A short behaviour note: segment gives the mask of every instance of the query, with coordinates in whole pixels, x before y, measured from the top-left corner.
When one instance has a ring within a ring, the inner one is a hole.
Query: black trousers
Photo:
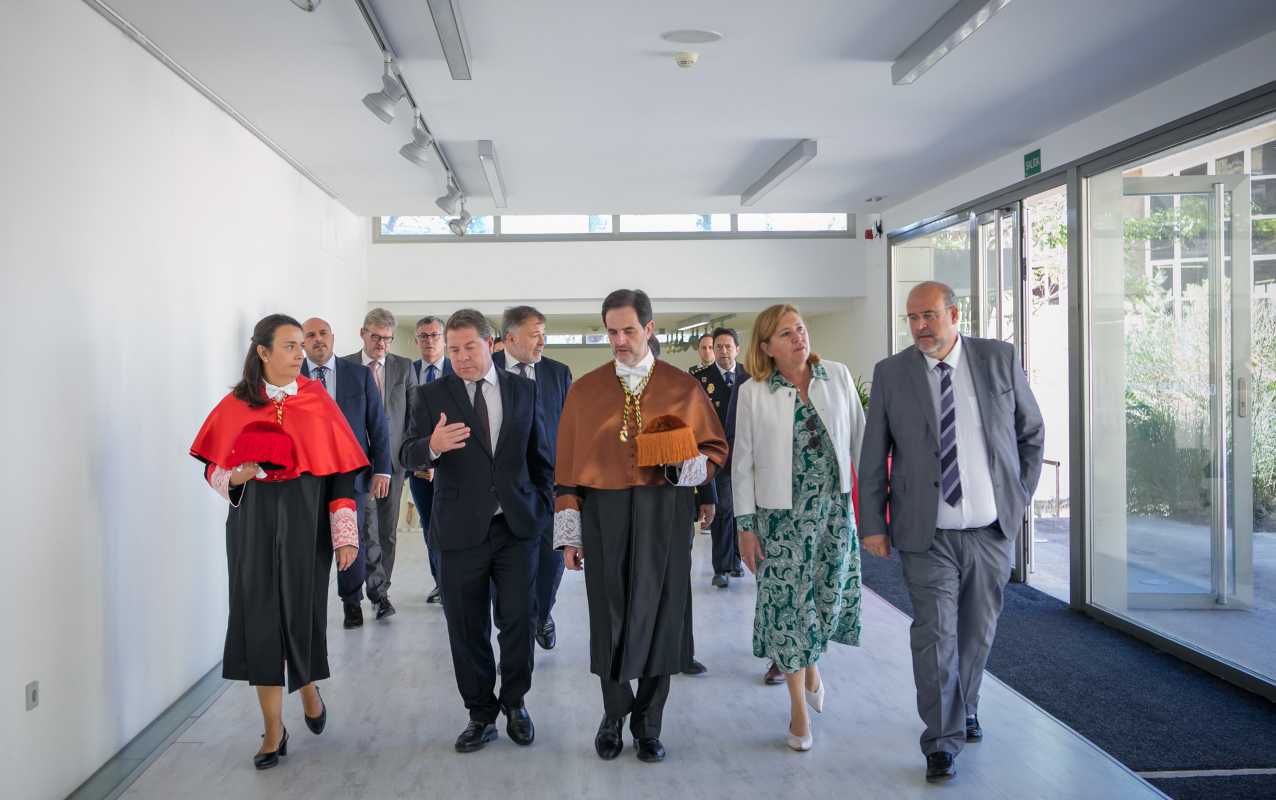
[[[430,543],[429,526],[431,516],[433,495],[433,482],[416,476],[410,473],[407,478],[411,495],[416,506],[420,517],[431,575],[437,587],[438,583],[438,550]]]
[[[549,617],[556,600],[556,595],[564,573],[565,566],[562,553],[554,549],[552,542],[552,529],[548,536],[541,536],[538,548],[538,565],[536,585],[536,618],[538,625],[545,623]]]
[[[630,730],[635,738],[658,738],[661,732],[663,709],[669,694],[671,679],[669,675],[639,678],[636,695],[629,681],[617,682],[602,678],[601,683],[606,718],[621,719],[630,714]]]
[[[441,550],[439,554],[439,579],[455,675],[459,691],[472,721],[494,723],[502,707],[520,707],[531,685],[534,652],[535,592],[539,538],[521,539],[513,534],[501,513],[492,518],[487,537],[480,545],[460,550]],[[491,627],[493,616],[498,630],[500,683],[499,700],[495,692],[497,667],[491,644]]]
[[[363,597],[363,587],[366,577],[367,568],[364,547],[359,546],[355,559],[347,570],[337,572],[337,585],[338,593],[343,603],[349,605],[359,605]],[[357,511],[357,524],[359,531],[364,531],[366,523],[365,495],[360,495],[356,497]],[[359,540],[364,541],[362,535]]]
[[[718,497],[714,518],[711,524],[713,570],[715,574],[725,574],[740,567],[741,561],[738,551],[730,474],[719,474],[714,479]]]

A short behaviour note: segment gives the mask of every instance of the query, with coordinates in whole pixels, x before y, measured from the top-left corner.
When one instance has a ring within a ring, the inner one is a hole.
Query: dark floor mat
[[[1276,800],[1276,775],[1252,775],[1242,776],[1170,779],[1153,779],[1149,781],[1158,789],[1176,800]]]
[[[1023,584],[1010,584],[987,670],[1135,771],[1276,768],[1276,704],[1232,685],[1174,657],[1068,608],[1063,602]],[[866,554],[862,560],[864,584],[909,615],[912,611],[897,555],[883,560]]]

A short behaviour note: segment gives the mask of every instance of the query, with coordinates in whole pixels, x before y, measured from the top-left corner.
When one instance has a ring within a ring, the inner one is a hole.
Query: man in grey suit
[[[911,644],[918,710],[925,727],[920,746],[927,759],[927,781],[942,781],[955,776],[954,760],[964,744],[983,738],[977,714],[980,685],[1008,581],[1013,543],[1022,531],[1025,511],[1041,471],[1044,433],[1041,414],[1011,344],[958,334],[959,311],[951,287],[933,281],[917,285],[908,296],[907,315],[915,345],[875,365],[859,472],[860,534],[866,552],[887,558],[892,545],[898,550],[914,608]]]
[[[408,395],[416,385],[411,360],[388,352],[389,345],[393,342],[396,322],[392,312],[382,308],[375,308],[367,313],[359,334],[364,344],[362,350],[344,357],[347,361],[365,366],[371,371],[387,413],[392,472],[388,492],[381,496],[365,495],[367,526],[365,549],[368,599],[376,609],[376,619],[382,620],[396,613],[388,594],[391,583],[396,551],[398,517],[405,475],[405,471],[398,459],[408,417]]]

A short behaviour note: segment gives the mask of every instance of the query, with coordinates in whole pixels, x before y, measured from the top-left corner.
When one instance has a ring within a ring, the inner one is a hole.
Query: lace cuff
[[[553,544],[555,549],[561,549],[568,546],[576,548],[583,548],[580,511],[572,509],[565,509],[554,513],[554,529]]]
[[[746,530],[756,534],[757,530],[756,525],[756,514],[737,515],[735,519],[737,530]]]
[[[682,487],[692,487],[699,486],[705,483],[707,479],[707,456],[702,453],[683,462],[679,470],[679,475],[676,485]]]
[[[343,504],[329,511],[329,518],[333,550],[346,546],[359,547],[359,542],[356,510],[352,505],[348,506]]]
[[[230,503],[232,507],[238,507],[243,494],[243,485],[236,487],[230,487],[230,481],[231,471],[216,465],[208,477],[209,484],[218,494]]]

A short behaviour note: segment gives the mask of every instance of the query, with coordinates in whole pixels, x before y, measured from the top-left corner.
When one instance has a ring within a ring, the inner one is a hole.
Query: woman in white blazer
[[[818,358],[811,350],[808,332],[797,308],[785,304],[768,307],[755,321],[746,364],[752,378],[737,389],[731,468],[740,555],[757,578],[757,598],[753,637],[754,655],[771,658],[784,674],[792,706],[786,741],[793,750],[808,751],[814,742],[806,705],[820,712],[826,693],[816,663],[830,641],[857,646],[860,632],[860,556],[851,502],[852,466],[858,459],[866,419],[847,366]]]

